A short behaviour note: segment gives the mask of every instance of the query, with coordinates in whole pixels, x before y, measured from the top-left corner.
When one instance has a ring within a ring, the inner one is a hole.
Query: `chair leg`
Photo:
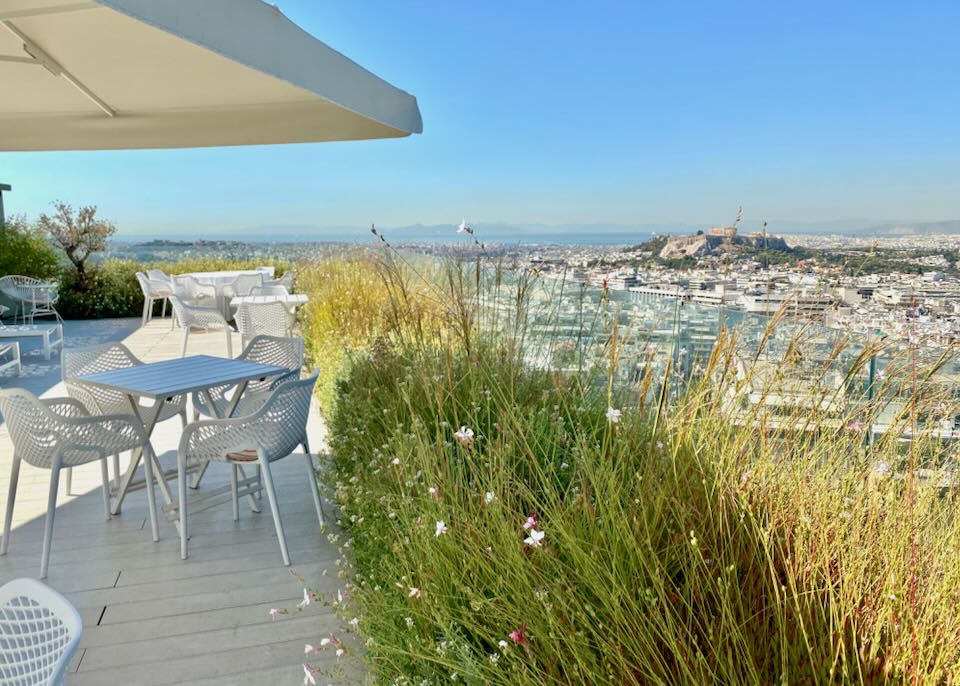
[[[183,325],[183,333],[182,350],[181,357],[185,357],[187,349],[187,343],[190,329],[189,326]]]
[[[165,298],[162,298],[162,305],[161,318],[165,318],[166,314],[167,298],[163,297]]]
[[[187,514],[188,510],[187,497],[187,488],[186,463],[185,458],[182,453],[178,453],[177,458],[178,480],[178,509],[180,528],[181,559],[186,560],[188,556],[188,549]]]
[[[148,444],[143,448],[142,461],[144,468],[145,486],[147,493],[147,497],[151,528],[152,537],[154,542],[159,542],[159,528],[157,518],[153,473],[153,467],[152,463],[153,459],[152,447]]]
[[[311,488],[315,507],[317,514],[320,527],[324,526],[324,517],[319,490],[319,486],[316,475],[316,470],[313,463],[311,454],[307,451],[304,456],[310,477],[308,483]]]
[[[238,465],[235,463],[231,463],[231,495],[233,519],[235,522],[239,521],[239,507],[238,484]]]
[[[45,522],[40,574],[40,579],[45,579],[47,576],[52,539],[60,472],[61,468],[59,462],[59,458],[56,458],[51,470],[48,499],[48,505]]]
[[[17,489],[18,479],[21,460],[19,456],[15,454],[13,458],[4,522],[2,542],[0,542],[0,555],[6,555],[8,548],[11,530],[12,518]]]
[[[65,485],[65,495],[71,495],[72,487],[72,467],[66,468]]]
[[[184,407],[183,411],[179,413],[182,423],[182,428],[186,428],[188,424],[188,417],[186,407]]]
[[[231,329],[228,326],[226,329],[226,337],[228,358],[233,359],[232,350],[232,337],[231,333],[232,333]]]
[[[269,504],[274,521],[277,534],[280,543],[283,562],[285,566],[290,566],[290,561],[277,502],[276,494],[271,474],[268,460],[266,454],[258,450],[258,454],[259,462],[262,468],[262,474]]]
[[[144,305],[142,309],[141,326],[145,326],[147,322],[148,310],[149,305],[150,307],[151,299],[144,297]]]
[[[113,465],[115,481],[115,486],[119,488],[121,480],[119,456],[119,452],[113,455]]]
[[[103,500],[105,513],[105,518],[108,522],[111,518],[110,507],[110,482],[108,465],[106,456],[100,460],[101,464]]]

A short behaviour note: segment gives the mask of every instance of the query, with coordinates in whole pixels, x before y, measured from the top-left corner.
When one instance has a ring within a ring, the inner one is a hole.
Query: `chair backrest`
[[[8,275],[0,278],[0,291],[15,301],[24,302],[31,302],[36,296],[31,286],[42,285],[48,283],[36,278],[20,275]],[[48,296],[42,296],[46,299]]]
[[[173,276],[173,287],[174,293],[182,299],[188,301],[196,299],[204,294],[204,290],[199,281],[195,277],[188,275]]]
[[[180,326],[184,326],[185,322],[189,322],[190,318],[185,304],[178,295],[171,295],[169,299],[173,308],[175,317]]]
[[[55,425],[51,418],[51,413],[34,394],[21,388],[0,390],[0,412],[5,422],[16,455],[31,465],[42,468],[48,468],[52,463],[60,438],[55,432]]]
[[[278,283],[271,283],[254,287],[249,294],[253,296],[262,295],[290,295],[286,287]]]
[[[278,278],[279,285],[286,287],[289,292],[293,291],[294,280],[295,276],[294,272],[291,270],[287,270],[279,280]]]
[[[285,337],[288,332],[290,315],[285,305],[279,301],[270,303],[242,303],[239,307],[235,316],[235,320],[238,330],[245,339],[262,334],[279,337]]]
[[[137,271],[135,275],[144,297],[145,298],[150,298],[151,289],[149,279],[146,274]]]
[[[0,683],[16,686],[58,686],[64,682],[70,662],[78,647],[83,630],[82,620],[76,609],[61,595],[41,582],[19,577],[0,587]]]
[[[304,440],[311,402],[319,371],[314,371],[312,375],[305,379],[289,382],[277,387],[266,401],[261,409],[252,416],[252,423],[257,427],[258,443],[272,457],[286,456],[295,450]]]
[[[256,335],[237,358],[257,363],[281,367],[293,370],[299,370],[303,367],[304,351],[304,342],[301,338],[264,335]]]
[[[240,274],[234,279],[231,285],[231,289],[234,295],[241,296],[249,295],[253,288],[262,285],[263,281],[263,273],[253,273],[251,274]]]
[[[168,295],[172,289],[172,285],[170,281],[166,279],[160,279],[154,278],[142,272],[137,272],[136,277],[145,298],[154,297],[152,298],[162,297]]]
[[[146,273],[148,278],[152,280],[165,282],[172,285],[172,278],[160,269],[149,269]]]
[[[124,414],[129,413],[130,409],[126,396],[121,392],[87,384],[71,382],[75,377],[111,370],[136,366],[143,364],[127,347],[120,343],[115,342],[90,347],[64,350],[61,357],[62,378],[66,383],[68,395],[81,401],[91,413],[110,414],[117,413]]]

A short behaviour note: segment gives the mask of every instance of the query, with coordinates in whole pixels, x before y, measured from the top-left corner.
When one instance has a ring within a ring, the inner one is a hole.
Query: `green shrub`
[[[11,275],[22,275],[46,280],[56,278],[61,270],[57,252],[46,239],[41,231],[29,225],[23,216],[14,216],[7,218],[5,228],[0,229],[0,276]],[[0,304],[10,308],[12,314],[16,305],[0,294]]]
[[[91,319],[141,316],[143,304],[142,292],[135,277],[135,272],[140,270],[140,265],[132,261],[106,260],[100,264],[87,269],[87,288],[80,288],[74,269],[66,270],[61,280],[60,302],[57,309],[63,317],[69,319]]]

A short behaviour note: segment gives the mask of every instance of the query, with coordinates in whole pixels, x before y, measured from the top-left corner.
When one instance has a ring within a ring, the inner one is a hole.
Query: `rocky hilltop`
[[[728,227],[714,227],[705,232],[700,230],[693,236],[670,237],[658,255],[663,259],[677,259],[685,257],[700,257],[742,251],[746,249],[760,250],[765,249],[785,251],[790,249],[783,237],[767,235],[760,233],[738,234],[735,226]]]

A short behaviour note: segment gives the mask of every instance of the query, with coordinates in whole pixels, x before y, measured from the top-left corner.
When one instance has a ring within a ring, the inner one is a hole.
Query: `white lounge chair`
[[[70,398],[40,399],[24,389],[0,390],[0,409],[8,429],[14,450],[0,555],[7,554],[21,460],[35,467],[51,470],[47,510],[40,570],[40,579],[47,575],[61,469],[82,465],[97,460],[101,462],[105,518],[110,520],[110,491],[107,457],[124,451],[142,448],[148,452],[151,448],[142,423],[130,414],[91,416],[81,402]],[[151,461],[144,461],[147,492],[152,528],[156,520],[156,512]]]
[[[78,647],[83,630],[82,620],[76,609],[62,595],[39,581],[27,578],[17,578],[0,587],[0,683],[14,685],[61,686],[66,678],[70,662]]]
[[[182,357],[186,355],[188,337],[192,330],[211,331],[225,331],[227,347],[227,356],[232,358],[232,328],[218,309],[214,307],[205,307],[189,305],[183,302],[176,294],[170,297],[177,319],[183,331]]]
[[[31,277],[19,275],[9,275],[0,278],[0,291],[19,305],[23,322],[32,324],[35,316],[42,316],[53,315],[58,322],[62,321],[54,306],[59,301],[58,284],[54,282],[47,282]]]
[[[323,526],[323,513],[313,461],[310,453],[306,428],[313,391],[317,376],[316,371],[310,378],[286,383],[273,390],[260,409],[251,415],[230,419],[207,420],[193,423],[185,429],[179,444],[178,469],[179,508],[182,558],[187,558],[187,501],[186,466],[192,464],[212,461],[229,463],[231,468],[233,519],[239,520],[239,482],[238,467],[245,463],[254,463],[260,468],[280,545],[284,565],[291,565],[281,520],[276,493],[270,469],[271,463],[293,453],[298,447],[302,447],[308,471],[308,484],[311,489],[319,522]],[[259,484],[245,485],[243,495],[255,493],[259,488]]]

